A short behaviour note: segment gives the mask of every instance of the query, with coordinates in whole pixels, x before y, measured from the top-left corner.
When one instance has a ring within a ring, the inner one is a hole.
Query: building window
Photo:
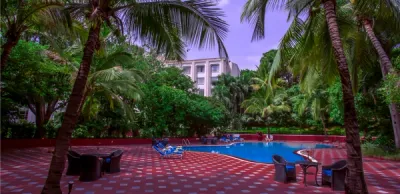
[[[199,89],[198,94],[202,96],[204,96],[204,89]]]
[[[28,118],[28,114],[29,110],[24,108],[20,108],[18,114],[19,112],[19,118],[21,118],[25,120],[29,119]]]
[[[187,75],[190,75],[191,67],[187,66],[184,66],[183,69],[183,73]]]
[[[197,78],[197,84],[200,85],[204,85],[204,78]]]
[[[218,73],[219,71],[219,65],[217,64],[212,64],[211,67],[212,72],[214,73]]]
[[[204,73],[204,66],[197,66],[197,73]]]
[[[212,77],[211,80],[214,85],[218,80],[218,77]]]

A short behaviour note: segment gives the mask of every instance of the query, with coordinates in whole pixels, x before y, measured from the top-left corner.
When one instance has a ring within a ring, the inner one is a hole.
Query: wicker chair
[[[81,155],[81,162],[80,175],[79,180],[83,182],[86,182],[98,180],[101,176],[102,172],[102,160],[100,160],[97,156],[91,155]]]
[[[346,171],[347,173],[347,161],[345,160],[340,160],[331,165],[327,166],[322,166],[322,185],[330,185],[333,191],[334,190],[344,190]]]
[[[292,181],[296,182],[297,181],[296,174],[296,170],[295,165],[296,164],[287,162],[284,158],[278,155],[273,155],[272,157],[275,168],[275,173],[274,180],[280,182],[287,183]]]
[[[75,176],[80,175],[80,159],[81,155],[75,151],[69,150],[67,155],[68,161],[68,168],[66,174],[72,176],[77,175]]]
[[[118,150],[114,152],[108,157],[106,159],[105,157],[103,163],[104,171],[108,173],[115,173],[120,172],[120,161],[123,154],[123,152],[122,150]]]

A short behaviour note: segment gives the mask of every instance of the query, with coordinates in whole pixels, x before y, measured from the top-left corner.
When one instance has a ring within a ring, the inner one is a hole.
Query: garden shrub
[[[10,122],[6,124],[4,123],[2,123],[1,132],[1,138],[14,139],[20,139],[29,138],[33,138],[34,135],[36,131],[36,128],[34,124],[26,121],[24,120],[19,121],[21,122],[16,123]]]

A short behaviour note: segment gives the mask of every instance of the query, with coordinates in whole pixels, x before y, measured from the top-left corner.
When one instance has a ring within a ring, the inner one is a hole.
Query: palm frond
[[[281,0],[248,0],[244,6],[241,17],[241,22],[245,21],[249,23],[254,27],[254,29],[252,37],[252,41],[263,39],[265,35],[265,16],[267,8],[278,9],[280,9],[284,7],[285,3],[285,1]]]
[[[179,38],[180,35],[189,46],[195,45],[201,48],[211,48],[217,45],[221,57],[229,57],[223,42],[228,30],[228,25],[225,21],[221,19],[223,15],[221,10],[215,6],[215,4],[209,1],[205,1],[191,0],[187,1],[153,0],[148,0],[122,6],[115,9],[120,17],[123,21],[130,33],[137,35],[143,42],[149,42],[161,51],[171,52],[175,50],[175,54],[167,54],[167,56],[171,56],[179,59],[183,59],[183,45]],[[169,37],[169,42],[164,41]],[[166,48],[168,44],[170,47]]]

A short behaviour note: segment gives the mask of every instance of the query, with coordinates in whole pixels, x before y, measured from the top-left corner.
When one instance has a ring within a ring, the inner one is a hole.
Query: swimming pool
[[[287,161],[292,162],[304,160],[304,158],[294,153],[296,151],[300,149],[321,148],[329,148],[332,146],[324,144],[306,143],[278,142],[245,142],[243,143],[235,143],[231,145],[204,146],[185,146],[184,149],[189,151],[208,152],[212,153],[216,152],[220,154],[224,154],[256,162],[268,163],[272,163],[272,155],[276,154],[284,157]]]

